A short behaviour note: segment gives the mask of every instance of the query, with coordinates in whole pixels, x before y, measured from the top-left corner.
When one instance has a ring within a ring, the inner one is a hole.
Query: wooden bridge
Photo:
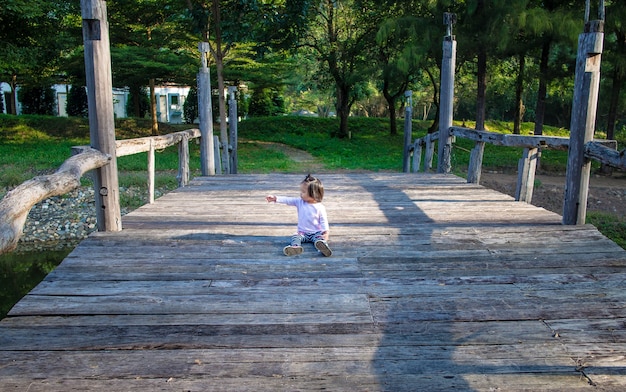
[[[301,176],[280,174],[203,177],[123,217],[123,232],[98,232],[80,244],[42,283],[20,301],[0,324],[0,390],[5,391],[402,391],[626,391],[626,252],[590,226],[563,226],[560,216],[451,175],[433,174],[348,173],[323,175],[334,256],[324,259],[310,246],[302,256],[287,258],[281,251],[296,224],[293,207],[265,203],[264,196],[269,193],[296,195]]]

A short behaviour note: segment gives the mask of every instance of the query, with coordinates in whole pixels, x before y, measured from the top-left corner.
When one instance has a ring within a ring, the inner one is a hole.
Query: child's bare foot
[[[286,246],[285,248],[284,246],[283,253],[287,256],[293,256],[298,255],[303,253],[303,248],[300,246]]]
[[[317,240],[314,245],[316,249],[322,253],[325,257],[328,257],[332,255],[332,250],[331,250],[326,242],[321,240]]]

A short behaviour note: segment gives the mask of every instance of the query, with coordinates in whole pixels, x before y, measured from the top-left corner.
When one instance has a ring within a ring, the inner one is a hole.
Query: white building
[[[181,123],[184,121],[183,110],[183,105],[189,92],[190,88],[181,86],[160,86],[155,88],[155,92],[157,103],[157,121],[171,123]],[[128,117],[126,110],[129,93],[127,89],[117,89],[113,88],[113,95],[114,115],[118,118],[124,118]],[[55,91],[56,99],[56,112],[58,116],[67,116],[66,106],[68,93],[71,86],[62,84],[52,86]],[[7,113],[7,108],[10,101],[11,88],[9,84],[2,82],[0,86],[4,100],[3,113]],[[21,105],[19,101],[17,103],[17,114],[21,114]]]

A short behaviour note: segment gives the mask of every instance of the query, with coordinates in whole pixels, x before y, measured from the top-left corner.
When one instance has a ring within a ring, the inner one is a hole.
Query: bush
[[[56,115],[57,114],[55,109],[56,99],[54,90],[48,85],[44,86],[33,86],[29,87],[27,86],[23,87],[18,91],[19,99],[22,105],[22,114]]]
[[[273,116],[280,115],[285,113],[285,106],[284,97],[277,92],[269,89],[255,89],[249,102],[249,114],[252,116]]]
[[[183,105],[183,111],[185,123],[190,124],[194,123],[194,122],[198,117],[198,92],[196,86],[192,86],[187,96]]]
[[[86,89],[84,86],[73,86],[68,93],[68,97],[66,105],[66,111],[69,116],[88,118],[88,101]]]
[[[144,118],[149,113],[150,107],[150,99],[148,91],[145,87],[138,88],[140,89],[132,88],[131,87],[126,107],[126,112],[129,117]],[[138,111],[136,110],[135,103],[136,99],[138,102]]]

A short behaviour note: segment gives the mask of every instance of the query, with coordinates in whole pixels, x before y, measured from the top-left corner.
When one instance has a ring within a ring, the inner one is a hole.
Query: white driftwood
[[[619,169],[626,170],[626,149],[620,151],[616,151],[616,147],[611,147],[595,142],[586,142],[585,149],[585,156],[596,160],[602,163]]]
[[[0,254],[10,251],[15,249],[22,233],[23,227],[29,212],[34,205],[47,198],[64,194],[80,186],[80,179],[86,172],[107,165],[111,157],[97,150],[88,148],[81,153],[68,158],[54,174],[36,177],[23,183],[6,194],[0,202]]]

